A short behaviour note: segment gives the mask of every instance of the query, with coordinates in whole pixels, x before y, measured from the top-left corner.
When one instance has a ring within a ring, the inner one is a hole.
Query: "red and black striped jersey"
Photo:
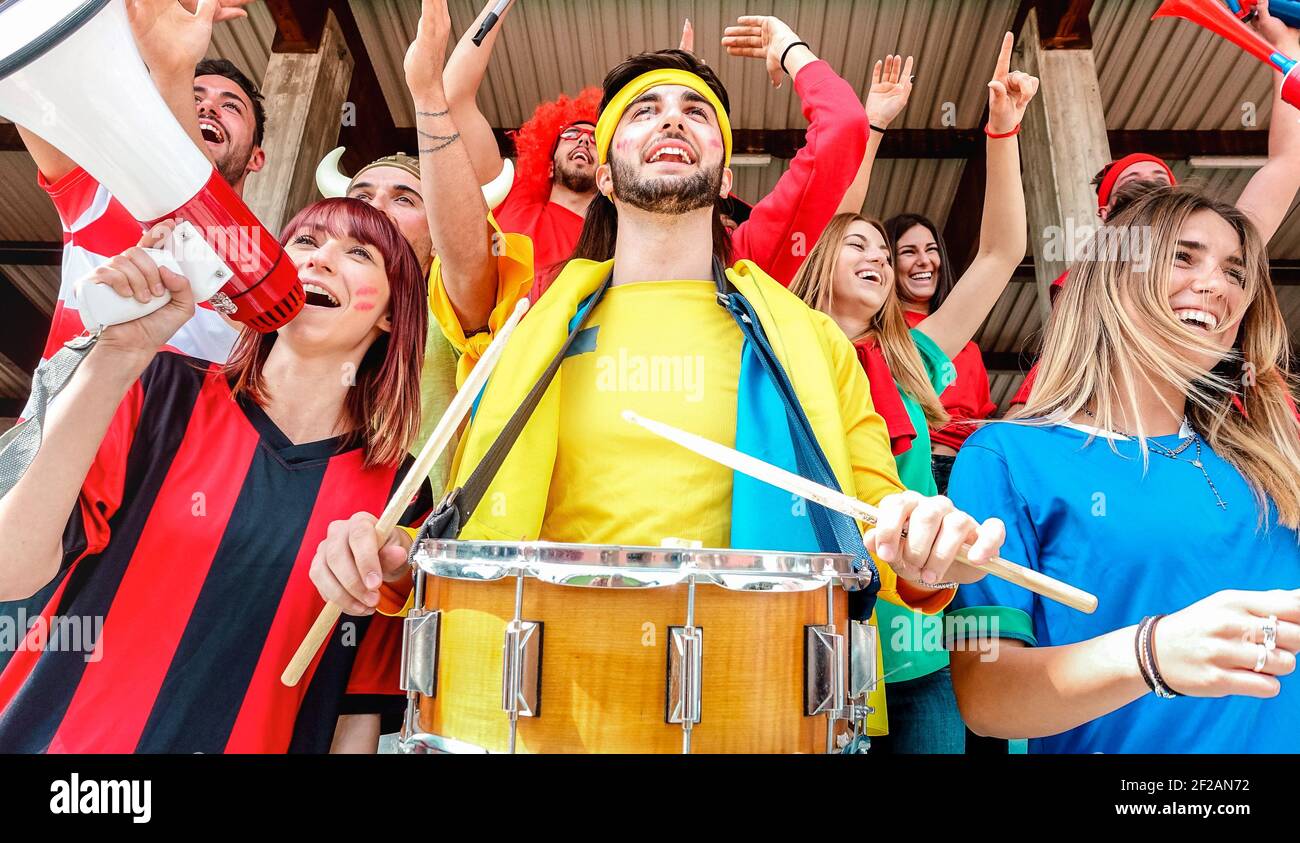
[[[395,467],[364,469],[362,448],[345,446],[343,438],[294,445],[253,401],[234,398],[219,365],[161,351],[123,400],[95,458],[65,532],[62,580],[38,622],[0,675],[0,752],[327,752],[338,714],[365,711],[376,694],[397,695],[401,620],[380,615],[343,618],[299,686],[288,689],[278,678],[324,604],[308,576],[309,565],[330,523],[361,511],[380,513],[401,477]],[[98,635],[79,648],[49,634],[60,625],[71,630],[73,619]],[[406,514],[416,519],[431,508],[428,483]]]

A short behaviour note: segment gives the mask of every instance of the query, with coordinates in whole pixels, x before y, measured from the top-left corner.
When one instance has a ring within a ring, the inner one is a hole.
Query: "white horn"
[[[483,195],[489,210],[495,210],[504,200],[512,188],[514,176],[514,163],[506,157],[503,161],[503,167],[499,175],[490,182],[482,187]]]
[[[337,198],[346,196],[351,179],[340,170],[339,162],[346,149],[341,146],[334,149],[323,158],[316,169],[316,183],[319,191],[325,198]]]

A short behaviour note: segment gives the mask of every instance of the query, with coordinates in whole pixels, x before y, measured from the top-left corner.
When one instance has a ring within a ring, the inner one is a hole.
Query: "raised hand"
[[[222,0],[189,0],[188,4],[174,0],[127,0],[127,12],[139,53],[152,73],[170,78],[174,75],[184,75],[187,80],[191,78],[196,65],[205,55],[211,40],[213,25],[220,11],[244,13],[237,9],[222,9]]]
[[[1259,0],[1256,9],[1257,14],[1252,24],[1265,39],[1274,47],[1292,58],[1297,58],[1300,51],[1300,31],[1289,27],[1280,19],[1270,14],[1268,0]]]
[[[417,33],[404,58],[404,69],[409,91],[417,98],[435,88],[441,88],[451,26],[446,0],[423,0]]]
[[[887,128],[908,103],[912,87],[913,56],[907,56],[905,63],[901,56],[889,55],[883,61],[878,60],[873,67],[872,80],[866,102],[866,113],[870,124],[882,128]]]
[[[778,18],[771,16],[746,15],[738,18],[736,25],[726,27],[721,43],[727,49],[728,55],[764,59],[772,86],[780,87],[784,73],[780,63],[786,48],[800,40],[791,28]]]
[[[1008,31],[1004,37],[992,80],[988,83],[989,91],[989,110],[988,131],[992,134],[1005,134],[1011,132],[1021,123],[1026,108],[1037,92],[1039,85],[1038,78],[1022,72],[1010,70],[1011,56],[1014,45],[1014,35]]]
[[[213,21],[217,23],[236,19],[245,18],[249,15],[241,8],[255,1],[253,0],[219,0],[219,7]],[[189,12],[194,13],[199,4],[199,0],[177,0]]]

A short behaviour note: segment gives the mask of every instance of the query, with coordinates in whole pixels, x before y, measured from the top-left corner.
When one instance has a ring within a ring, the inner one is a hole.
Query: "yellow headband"
[[[599,164],[606,164],[615,129],[631,102],[650,89],[661,85],[679,85],[687,87],[704,97],[714,108],[722,135],[724,147],[724,166],[729,166],[732,152],[732,133],[728,116],[718,96],[698,75],[683,70],[665,68],[647,72],[631,80],[609,103],[601,113],[594,133]]]

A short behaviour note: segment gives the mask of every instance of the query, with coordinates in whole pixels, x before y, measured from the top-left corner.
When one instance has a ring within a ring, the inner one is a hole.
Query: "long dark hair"
[[[956,274],[950,261],[944,240],[933,221],[923,215],[911,213],[903,213],[890,218],[883,225],[896,270],[898,265],[897,252],[897,242],[902,235],[915,226],[922,226],[930,232],[938,247],[940,261],[939,272],[934,293],[928,302],[929,312],[933,313],[942,305],[956,284]],[[898,298],[903,302],[913,302],[908,296],[900,274],[895,280]]]
[[[413,250],[386,215],[358,199],[329,198],[306,207],[283,227],[280,238],[282,244],[303,227],[312,226],[374,246],[382,254],[390,288],[389,301],[390,331],[379,336],[367,350],[355,375],[355,386],[348,390],[343,409],[343,420],[349,429],[343,448],[365,445],[365,467],[400,464],[418,433],[420,422],[420,381],[427,326],[427,287]],[[245,327],[224,367],[234,395],[244,394],[263,407],[268,399],[261,371],[278,334],[262,334]]]
[[[649,71],[667,68],[682,70],[698,75],[717,96],[726,111],[730,111],[728,94],[714,70],[691,53],[676,49],[665,49],[631,56],[609,71],[602,84],[603,92],[600,108],[602,112],[613,97],[635,78]],[[617,237],[617,212],[612,200],[598,193],[588,206],[583,228],[571,258],[604,261],[613,258]],[[713,253],[726,267],[734,261],[731,236],[721,220],[725,200],[716,196],[712,211]]]

